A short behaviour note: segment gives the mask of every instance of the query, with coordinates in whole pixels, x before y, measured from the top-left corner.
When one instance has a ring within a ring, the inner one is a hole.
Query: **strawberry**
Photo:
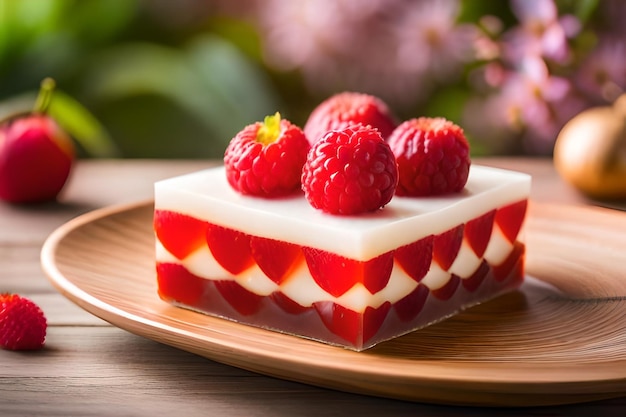
[[[187,215],[173,211],[156,209],[154,213],[153,225],[156,236],[164,247],[172,254],[179,259],[184,259],[193,252],[207,243],[205,237],[208,223]]]
[[[325,291],[335,297],[339,297],[348,291],[356,284],[360,282],[371,294],[375,294],[385,288],[390,278],[393,267],[393,252],[388,252],[366,261],[351,259],[319,249],[303,247],[302,251],[311,275],[317,284]]]
[[[398,162],[399,176],[399,183],[395,194],[403,196],[422,196],[437,195],[458,192],[463,189],[468,179],[470,164],[469,145],[462,129],[453,123],[443,118],[433,118],[424,117],[405,121],[393,131],[388,140],[390,146]]]
[[[434,290],[431,290],[431,294],[437,299],[445,301],[450,299],[454,295],[458,288],[461,280],[459,276],[452,274],[449,280],[444,286]]]
[[[433,258],[439,265],[442,269],[447,270],[451,267],[458,254],[462,244],[464,235],[464,224],[455,227],[434,237],[433,248]]]
[[[314,207],[328,213],[348,215],[374,211],[386,205],[392,199],[398,180],[398,169],[393,153],[378,131],[368,126],[358,125],[330,132],[311,148],[302,172],[302,187],[310,204]]]
[[[28,299],[16,294],[0,294],[0,347],[11,350],[34,350],[42,348],[45,342],[47,322],[43,312],[35,303]]]
[[[391,306],[390,302],[385,302],[376,308],[370,307],[366,307],[363,313],[353,311],[353,310],[331,301],[321,301],[314,304],[318,314],[327,328],[331,332],[359,348],[373,337],[377,333],[388,314]]]
[[[296,315],[302,314],[314,308],[312,307],[306,307],[302,306],[290,298],[282,292],[277,291],[270,294],[270,298],[280,309],[289,314]]]
[[[177,302],[188,305],[195,306],[201,301],[208,296],[209,292],[205,290],[211,281],[195,275],[188,271],[183,265],[172,263],[166,263],[158,262],[156,268],[158,287],[158,294],[162,299]]]
[[[224,162],[227,179],[232,188],[243,194],[269,198],[287,195],[299,190],[300,186],[301,172],[310,146],[301,129],[276,113],[275,115],[266,117],[264,122],[258,122],[248,125],[233,138],[225,151]]]
[[[430,292],[427,286],[423,284],[418,284],[418,286],[409,294],[395,303],[393,307],[398,317],[401,321],[408,322],[416,318],[422,310]]]
[[[520,231],[525,218],[529,200],[525,199],[515,203],[513,203],[498,209],[495,218],[495,223],[498,224],[502,232],[509,242],[513,243],[516,239]]]
[[[413,279],[417,282],[420,282],[429,270],[431,264],[433,253],[433,243],[434,239],[433,235],[430,235],[421,239],[420,240],[396,249],[394,255],[395,259],[404,271]]]
[[[515,270],[515,268],[519,268],[518,276],[519,275],[523,276],[524,261],[525,255],[525,245],[519,242],[516,242],[510,255],[500,264],[492,267],[495,281],[501,282],[507,279]]]
[[[237,312],[243,316],[249,316],[255,314],[261,309],[263,301],[263,297],[249,291],[233,280],[215,280],[215,286],[221,295]]]
[[[266,276],[279,285],[288,277],[290,272],[297,266],[302,259],[302,252],[300,246],[286,242],[254,236],[250,236],[250,252],[253,258],[256,263]]]
[[[378,130],[383,138],[387,138],[396,126],[396,119],[387,105],[380,99],[371,95],[353,92],[343,92],[330,97],[318,105],[311,113],[304,127],[304,132],[307,138],[312,145],[321,139],[328,131],[340,129],[348,126],[357,124],[368,125]]]
[[[462,284],[465,289],[471,292],[475,291],[482,283],[486,277],[490,270],[489,264],[483,259],[480,265],[474,273],[469,277],[462,280]]]
[[[242,232],[220,226],[213,224],[209,224],[206,230],[206,240],[211,253],[217,262],[226,270],[232,274],[237,275],[250,267],[255,263],[251,253],[250,242],[250,236]]]
[[[464,238],[468,243],[470,247],[479,259],[483,256],[491,237],[496,210],[491,210],[483,215],[467,222],[464,229]]]

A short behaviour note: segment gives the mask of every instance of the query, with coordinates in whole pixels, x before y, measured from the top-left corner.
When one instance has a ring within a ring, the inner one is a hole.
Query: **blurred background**
[[[550,155],[560,127],[585,108],[612,103],[626,88],[626,0],[245,0],[0,0],[0,115],[31,107],[42,78],[53,77],[78,126],[113,144],[118,156],[129,158],[219,158],[233,135],[246,125],[276,111],[302,127],[311,109],[331,94],[346,90],[371,93],[385,100],[401,120],[424,115],[447,117],[464,127],[475,155]],[[84,152],[84,157],[113,155],[112,146],[98,152]]]

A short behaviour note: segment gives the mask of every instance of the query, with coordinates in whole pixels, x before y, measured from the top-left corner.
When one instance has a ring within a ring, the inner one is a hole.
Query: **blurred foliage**
[[[53,108],[74,136],[80,137],[84,157],[120,155],[124,157],[165,158],[220,158],[228,142],[243,126],[278,111],[295,123],[303,125],[311,109],[328,94],[308,89],[302,74],[296,69],[272,69],[264,60],[262,43],[258,29],[240,15],[217,12],[217,4],[244,9],[255,1],[187,0],[169,3],[165,0],[0,0],[0,118],[9,113],[30,109],[41,79],[51,77],[57,81],[57,92]],[[425,103],[397,110],[400,119],[422,115],[437,115],[460,121],[470,94],[464,79],[437,86],[438,92]],[[516,20],[507,2],[488,0],[462,0],[458,22],[479,22],[483,16],[496,15],[505,26],[514,25]],[[598,0],[557,0],[560,8],[574,15],[584,24],[597,9]],[[186,7],[199,15],[195,20],[179,23],[176,11]],[[575,41],[592,46],[593,39],[583,37]],[[490,152],[478,144],[474,149],[475,154]],[[155,8],[161,8],[161,16],[154,13]],[[469,64],[465,75],[474,68]]]
[[[280,108],[280,99],[260,64],[227,39],[210,31],[200,30],[195,33],[171,33],[169,28],[159,26],[137,0],[0,0],[0,118],[10,113],[30,110],[42,78],[51,77],[56,80],[55,108],[71,122],[71,133],[94,137],[99,121],[124,157],[219,157],[231,137],[242,127]],[[111,155],[113,150],[97,148],[84,149],[84,156]],[[95,143],[106,143],[102,138]]]

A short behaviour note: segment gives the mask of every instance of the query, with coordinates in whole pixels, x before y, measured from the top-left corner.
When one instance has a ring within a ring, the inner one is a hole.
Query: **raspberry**
[[[387,204],[393,196],[398,180],[397,164],[389,146],[377,130],[368,126],[357,125],[340,130],[330,131],[310,149],[302,174],[302,187],[309,202],[314,207],[328,213],[349,215],[377,210]]]
[[[15,294],[0,294],[0,347],[11,350],[33,350],[42,348],[44,344],[45,340],[47,324],[46,318],[40,308],[30,300]]]
[[[328,131],[342,128],[355,124],[369,125],[374,128],[378,129],[383,138],[387,138],[396,126],[395,118],[386,104],[380,99],[371,95],[353,92],[343,92],[330,97],[318,105],[311,113],[304,127],[304,132],[307,138],[312,145],[324,136]]]
[[[443,118],[434,118],[422,117],[405,121],[395,129],[389,138],[388,142],[397,160],[399,172],[399,183],[395,194],[402,196],[427,196],[458,192],[463,189],[467,181],[470,166],[469,145],[461,128],[453,123]]]
[[[269,198],[287,195],[300,189],[301,172],[310,146],[301,129],[287,120],[280,118],[280,113],[266,117],[264,122],[257,122],[247,126],[232,139],[225,152],[224,161],[227,179],[230,185],[236,190],[243,194]]]

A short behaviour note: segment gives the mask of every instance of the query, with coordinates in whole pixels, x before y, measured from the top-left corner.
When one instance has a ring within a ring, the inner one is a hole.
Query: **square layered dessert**
[[[530,177],[526,174],[473,165],[464,188],[457,193],[422,198],[395,196],[383,209],[357,215],[330,215],[312,207],[301,191],[276,198],[263,198],[241,194],[229,185],[224,167],[212,168],[155,183],[154,227],[156,238],[156,266],[159,297],[173,305],[237,322],[360,351],[442,320],[470,307],[517,288],[523,281],[525,248],[521,231],[525,217],[530,190]]]

